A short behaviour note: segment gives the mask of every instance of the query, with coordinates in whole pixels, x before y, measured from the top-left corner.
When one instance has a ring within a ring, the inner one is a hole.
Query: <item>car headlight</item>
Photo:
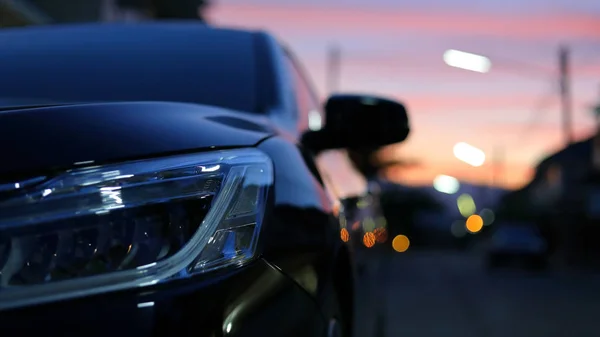
[[[0,196],[0,309],[155,284],[232,265],[241,265],[253,259],[258,235],[263,217],[268,190],[273,181],[272,163],[267,155],[255,149],[240,149],[169,157],[70,170],[29,189],[16,189],[12,194]]]

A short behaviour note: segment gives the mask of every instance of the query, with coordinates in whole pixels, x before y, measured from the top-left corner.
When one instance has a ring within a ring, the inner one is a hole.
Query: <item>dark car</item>
[[[327,100],[325,126],[321,128],[322,109],[298,62],[287,49],[266,33],[212,28],[197,23],[175,22],[167,23],[67,25],[0,30],[0,184],[0,329],[2,336],[222,336],[348,336],[352,330],[355,275],[352,250],[342,234],[347,222],[335,187],[358,173],[343,168],[351,166],[343,148],[384,145],[405,140],[409,123],[403,105],[389,100],[359,95],[336,95]],[[335,162],[317,164],[318,153],[338,153]],[[353,190],[367,194],[366,185]]]
[[[548,246],[545,240],[537,228],[534,223],[511,221],[500,221],[496,223],[491,235],[489,249],[487,255],[487,263],[489,268],[493,268],[515,266],[521,266],[530,269],[546,269],[548,262]]]

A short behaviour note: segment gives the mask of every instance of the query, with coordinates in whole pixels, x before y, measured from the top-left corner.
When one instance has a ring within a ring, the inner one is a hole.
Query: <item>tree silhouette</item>
[[[352,162],[359,172],[366,177],[371,178],[379,175],[384,170],[392,168],[405,168],[405,169],[417,167],[421,165],[421,161],[406,158],[402,159],[394,158],[396,159],[376,159],[378,158],[377,154],[380,148],[364,148],[360,149],[354,149],[347,151]]]
[[[171,19],[196,19],[202,21],[206,21],[206,18],[203,14],[207,8],[211,5],[212,1],[208,0],[118,0],[118,6],[125,8],[129,8],[141,11],[147,13],[156,20]]]
[[[444,206],[437,201],[433,196],[425,191],[410,187],[406,187],[396,184],[389,184],[386,188],[382,188],[380,198],[382,210],[387,221],[389,233],[393,236],[400,234],[407,235],[411,240],[417,238],[416,221],[419,213],[424,212],[436,212],[443,211]],[[355,167],[366,177],[372,179],[376,177],[380,171],[391,167],[412,168],[421,165],[419,161],[407,159],[381,160],[375,160],[378,148],[364,148],[362,149],[353,149],[348,151],[349,156]]]
[[[209,0],[152,0],[152,6],[155,19],[198,19],[204,21],[206,20],[203,13],[209,4]]]

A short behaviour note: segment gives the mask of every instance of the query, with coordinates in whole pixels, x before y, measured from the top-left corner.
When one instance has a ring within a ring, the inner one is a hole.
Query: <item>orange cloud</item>
[[[513,189],[518,188],[529,182],[532,176],[533,171],[532,167],[526,164],[515,164],[507,163],[501,166],[496,167],[497,172],[494,179],[493,167],[490,165],[476,168],[470,167],[466,164],[459,163],[457,164],[434,164],[413,169],[400,167],[393,169],[389,169],[386,173],[387,178],[398,183],[417,185],[431,185],[435,177],[440,174],[444,174],[456,177],[458,179],[470,183],[500,186]]]
[[[510,187],[516,187],[525,183],[530,179],[532,170],[544,157],[561,149],[564,143],[560,127],[546,124],[531,129],[529,137],[523,133],[524,129],[522,124],[513,124],[505,123],[495,127],[491,125],[473,129],[471,133],[464,135],[468,143],[471,139],[480,141],[471,143],[485,151],[488,159],[482,167],[474,168],[457,160],[453,155],[452,150],[454,143],[449,135],[436,132],[430,128],[409,139],[407,143],[391,146],[386,151],[386,155],[395,158],[422,158],[426,164],[414,169],[407,168],[397,169],[393,176],[396,180],[416,184],[430,184],[435,176],[439,174],[448,174],[463,180],[478,183],[490,183],[492,176],[492,169],[496,167],[502,170],[502,179],[497,184]],[[576,140],[584,139],[590,136],[593,130],[589,128],[574,129],[574,135]],[[496,161],[503,162],[499,167]],[[453,141],[459,141],[458,137]]]
[[[555,40],[567,36],[571,38],[600,38],[600,19],[592,15],[556,13],[511,15],[499,13],[485,13],[453,12],[418,11],[402,9],[383,10],[345,7],[339,8],[305,5],[258,5],[217,3],[209,15],[214,22],[254,28],[264,28],[277,32],[328,35],[336,34],[377,36],[373,34],[425,34],[432,33],[450,35],[500,37],[507,37],[524,40],[539,39]]]

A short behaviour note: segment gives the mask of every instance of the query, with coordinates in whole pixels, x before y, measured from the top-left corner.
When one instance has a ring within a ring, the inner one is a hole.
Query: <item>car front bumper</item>
[[[3,337],[14,336],[124,336],[254,336],[325,336],[326,321],[316,302],[290,278],[264,260],[260,259],[247,266],[234,270],[148,287],[87,297],[40,305],[0,311],[0,333]]]

